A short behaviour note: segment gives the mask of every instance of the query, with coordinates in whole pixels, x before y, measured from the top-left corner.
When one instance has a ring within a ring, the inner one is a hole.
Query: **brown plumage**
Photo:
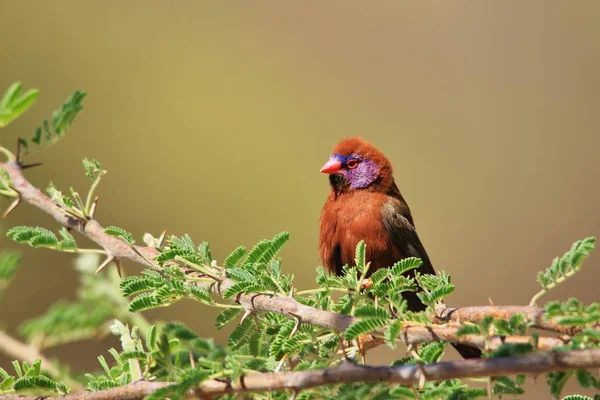
[[[436,274],[432,264],[417,234],[410,210],[394,181],[391,163],[383,154],[369,143],[359,138],[346,138],[336,146],[330,159],[323,167],[321,171],[329,175],[331,190],[322,211],[320,223],[319,251],[323,263],[330,273],[341,274],[343,264],[353,265],[356,245],[363,239],[367,246],[367,258],[371,263],[370,272],[392,265],[403,258],[417,257],[424,261],[418,272],[425,274]],[[403,292],[411,311],[420,311],[426,308],[414,292]],[[454,345],[464,358],[480,357],[481,353],[478,349],[462,345]]]

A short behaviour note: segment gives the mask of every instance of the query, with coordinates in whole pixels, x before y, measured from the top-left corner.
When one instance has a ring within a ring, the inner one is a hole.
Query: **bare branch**
[[[521,314],[525,315],[528,322],[533,322],[536,328],[572,335],[576,331],[569,327],[559,325],[555,320],[548,320],[544,318],[544,309],[533,306],[501,306],[491,305],[489,306],[480,306],[456,308],[449,308],[443,307],[436,311],[437,317],[435,322],[442,323],[451,321],[456,322],[470,322],[477,323],[485,317],[489,315],[493,315],[495,319],[501,319],[508,320],[512,315]]]

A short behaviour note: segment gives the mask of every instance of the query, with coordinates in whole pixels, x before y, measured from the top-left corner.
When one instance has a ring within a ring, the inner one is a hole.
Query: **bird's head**
[[[328,174],[331,186],[335,191],[339,193],[347,191],[365,189],[386,191],[392,186],[393,182],[392,168],[390,163],[386,157],[378,150],[369,143],[358,137],[350,137],[343,140],[336,145],[328,162],[321,168],[321,172]]]

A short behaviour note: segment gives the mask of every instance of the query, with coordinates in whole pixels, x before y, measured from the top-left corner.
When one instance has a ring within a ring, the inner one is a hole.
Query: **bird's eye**
[[[353,169],[357,167],[359,163],[360,162],[356,159],[349,159],[346,164],[349,169]]]

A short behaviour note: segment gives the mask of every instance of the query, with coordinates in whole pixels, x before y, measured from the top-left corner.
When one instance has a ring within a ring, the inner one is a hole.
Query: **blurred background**
[[[600,234],[600,160],[598,156],[600,116],[600,3],[594,0],[573,2],[555,1],[501,2],[497,1],[413,2],[239,2],[84,1],[65,0],[58,2],[32,1],[3,2],[0,29],[0,90],[16,80],[42,91],[36,106],[2,132],[5,146],[16,142],[16,137],[28,135],[77,88],[87,90],[84,110],[65,139],[51,149],[31,157],[45,166],[26,171],[27,179],[42,188],[52,181],[61,189],[88,190],[80,159],[96,158],[108,172],[101,185],[98,218],[103,225],[117,225],[135,233],[138,242],[144,233],[190,234],[197,242],[208,240],[218,261],[240,244],[248,246],[288,229],[292,236],[283,253],[285,271],[294,273],[300,289],[314,287],[319,213],[329,189],[326,177],[318,172],[334,146],[344,136],[360,135],[382,150],[394,164],[396,180],[412,210],[420,236],[436,268],[449,271],[458,290],[447,300],[451,306],[494,304],[526,304],[538,288],[535,274],[582,237]],[[3,246],[18,249],[24,254],[24,265],[0,304],[0,319],[9,333],[16,333],[21,320],[40,314],[58,298],[73,298],[77,282],[71,255],[19,246],[4,239]],[[150,318],[182,321],[200,333],[225,343],[227,333],[213,328],[216,311],[189,301],[146,314]],[[109,338],[51,349],[48,354],[70,364],[76,372],[98,368],[96,357],[117,342]],[[597,288],[600,255],[593,254],[583,271],[543,300],[577,297],[586,302],[598,301]],[[31,206],[20,206],[2,225],[3,230],[22,223],[59,230],[54,222]],[[401,355],[382,348],[368,357],[370,363],[384,363]],[[137,273],[138,265],[126,264],[127,273]],[[542,385],[538,398],[543,398],[548,390]]]

